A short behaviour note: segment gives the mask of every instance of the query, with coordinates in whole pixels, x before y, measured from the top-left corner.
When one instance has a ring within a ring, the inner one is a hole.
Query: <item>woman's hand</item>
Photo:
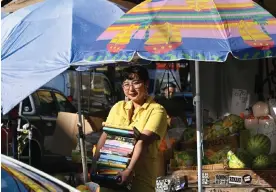
[[[131,170],[127,168],[128,169],[126,169],[123,171],[118,173],[118,177],[120,178],[119,184],[121,185],[128,181],[130,177],[131,175],[132,177],[132,170]]]

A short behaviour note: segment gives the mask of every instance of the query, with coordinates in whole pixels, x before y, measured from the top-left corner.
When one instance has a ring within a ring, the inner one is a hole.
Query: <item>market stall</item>
[[[210,191],[220,190],[223,191],[247,191],[256,188],[262,188],[268,190],[275,188],[276,164],[275,157],[276,153],[276,130],[275,121],[273,117],[275,107],[273,103],[274,99],[265,102],[259,101],[254,104],[247,114],[241,113],[241,115],[229,114],[222,117],[211,122],[204,124],[203,133],[203,149],[204,153],[203,164],[203,172],[202,183],[205,190]],[[185,178],[184,185],[189,189],[197,189],[197,184],[196,147],[195,128],[190,127],[184,131],[181,139],[174,145],[172,154],[168,168],[168,174],[175,177]],[[160,178],[160,183],[162,183],[162,178]],[[165,186],[160,184],[160,188]]]
[[[101,35],[89,45],[89,51],[76,55],[81,56],[82,60],[69,64],[73,66],[89,65],[93,67],[102,64],[120,61],[128,62],[132,60],[135,55],[148,60],[157,61],[176,61],[185,59],[195,61],[195,75],[196,79],[194,100],[196,105],[196,144],[198,184],[198,190],[202,192],[202,140],[201,136],[202,132],[202,118],[199,77],[199,61],[209,61],[222,62],[226,60],[229,53],[242,60],[267,58],[275,56],[275,31],[273,27],[275,26],[275,19],[264,10],[252,2],[246,0],[239,2],[229,2],[225,5],[219,1],[215,1],[196,3],[190,1],[164,0],[158,1],[145,1],[127,13],[111,26]],[[59,70],[59,73],[69,67],[68,63]],[[231,129],[230,133],[234,134],[241,129],[236,130]],[[240,14],[240,9],[246,10],[246,14]],[[177,20],[179,13],[185,16]],[[206,21],[206,14],[212,16]],[[167,6],[171,7],[169,16]],[[262,17],[256,16],[256,12],[260,13]],[[264,23],[268,24],[265,29]],[[133,18],[139,18],[134,21]],[[50,80],[51,76],[46,79]],[[140,17],[136,17],[138,13]]]
[[[91,45],[91,49],[95,53],[86,55],[88,60],[97,63],[107,63],[111,61],[119,61],[130,62],[136,54],[141,58],[153,61],[168,61],[191,60],[195,60],[195,87],[194,102],[196,106],[196,144],[198,184],[198,190],[202,192],[202,149],[203,145],[202,136],[202,107],[200,89],[200,78],[199,74],[200,68],[199,61],[212,62],[225,62],[230,52],[236,58],[242,60],[250,60],[274,57],[275,53],[275,30],[269,27],[264,27],[264,23],[274,27],[275,18],[254,2],[247,0],[237,2],[227,1],[227,5],[220,1],[209,1],[198,3],[191,1],[161,0],[159,1],[145,1],[134,8],[124,15],[112,25]],[[211,17],[206,19],[207,15]],[[168,7],[170,7],[168,15]]]

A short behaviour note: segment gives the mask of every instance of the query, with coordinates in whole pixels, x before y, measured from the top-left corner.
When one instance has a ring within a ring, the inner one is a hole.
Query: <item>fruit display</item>
[[[240,131],[244,129],[244,120],[240,117],[236,115],[233,114],[229,114],[231,115],[226,116],[221,119],[217,120],[212,123],[205,125],[203,129],[203,136],[204,140],[211,140],[215,139],[219,137],[226,137],[239,132]],[[189,128],[184,131],[184,137],[183,139],[185,142],[196,141],[196,129],[194,128]]]
[[[271,146],[271,142],[269,138],[266,135],[262,134],[257,134],[254,136],[249,138],[248,145],[247,143],[247,148],[248,152],[254,156],[255,157],[259,155],[268,155],[270,151]]]
[[[189,128],[185,130],[183,136],[183,140],[185,141],[189,141],[187,142],[192,141],[196,141],[196,132],[194,128]]]
[[[174,158],[176,161],[177,166],[183,166],[188,167],[193,166],[196,162],[196,151],[192,150],[187,150],[189,151],[175,151],[174,154]]]
[[[253,113],[255,117],[268,116],[269,112],[269,108],[268,104],[262,101],[258,101],[258,102],[254,104],[252,108],[253,112]]]
[[[210,164],[220,164],[218,163],[225,164],[227,161],[227,154],[230,149],[230,147],[229,146],[225,146],[224,148],[220,150],[215,152],[210,149],[206,150],[205,153],[206,158],[207,157],[209,165]]]
[[[232,114],[229,115],[224,117],[222,126],[229,129],[230,133],[235,133],[239,132],[239,131],[244,129],[244,120],[239,116]]]
[[[251,163],[253,158],[252,157],[249,153],[243,150],[240,150],[236,153],[229,151],[227,154],[228,164],[229,168],[236,169],[240,169],[247,168],[251,167]]]
[[[265,169],[276,168],[276,154],[270,154],[269,156],[271,145],[271,141],[268,136],[267,136],[263,134],[257,134],[255,135],[250,137],[248,141],[246,149],[242,149],[238,150],[239,151],[235,153],[231,151],[230,150],[227,154],[228,162],[228,167],[232,169],[238,169],[236,168],[242,169],[246,168],[259,169]]]
[[[271,164],[271,160],[269,156],[267,155],[261,155],[257,156],[253,161],[252,166],[253,169],[265,169],[269,168]]]
[[[256,116],[255,118],[254,115],[249,115],[244,121],[244,126],[245,128],[251,130],[249,129],[254,129],[258,128],[259,124],[259,120]]]

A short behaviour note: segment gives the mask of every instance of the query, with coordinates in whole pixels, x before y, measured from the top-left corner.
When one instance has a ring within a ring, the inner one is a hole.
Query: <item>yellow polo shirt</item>
[[[141,132],[145,130],[151,131],[159,135],[161,139],[153,142],[148,148],[148,152],[143,155],[138,161],[135,166],[135,176],[134,180],[132,184],[132,192],[155,192],[155,186],[158,170],[158,163],[159,165],[158,156],[158,151],[162,138],[164,138],[167,128],[167,114],[164,108],[159,104],[154,101],[152,97],[149,97],[145,103],[140,107],[136,109],[132,112],[133,108],[133,104],[131,101],[125,102],[126,101],[121,101],[115,104],[112,108],[107,118],[106,122],[115,125],[120,125],[126,127],[135,127]]]

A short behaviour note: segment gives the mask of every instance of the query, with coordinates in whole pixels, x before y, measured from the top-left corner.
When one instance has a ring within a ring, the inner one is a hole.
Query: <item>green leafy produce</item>
[[[229,115],[225,117],[224,117],[222,125],[223,127],[229,129],[230,133],[235,133],[239,132],[239,131],[244,129],[244,120],[240,117],[237,115],[231,114]]]
[[[202,162],[203,165],[207,165],[212,164],[208,158],[209,157],[204,156]]]
[[[224,163],[222,164],[226,163],[227,159],[227,154],[230,149],[230,148],[231,147],[227,146],[225,148],[213,153],[214,154],[210,156],[209,159],[210,163]]]
[[[203,131],[204,136],[204,140],[206,140],[211,139],[215,137],[214,133],[214,129],[213,131],[212,126],[206,126]]]
[[[177,166],[186,166],[188,167],[194,165],[196,161],[196,152],[194,151],[175,151],[174,154],[174,159],[176,160]]]
[[[183,135],[184,139],[184,141],[195,141],[196,137],[196,132],[194,128],[189,128],[185,130]]]
[[[270,151],[271,147],[271,143],[270,138],[263,134],[257,134],[254,136],[249,138],[248,145],[247,143],[247,148],[248,152],[254,156],[255,157],[261,155],[268,155]]]
[[[252,168],[255,169],[264,169],[268,168],[271,164],[271,160],[269,156],[267,155],[261,155],[257,156],[254,160],[252,164]]]
[[[227,136],[231,133],[230,132],[228,128],[223,127],[223,121],[219,120],[220,121],[215,122],[212,127],[211,129],[212,129],[210,133],[210,137],[211,135],[210,139],[214,139],[218,137],[222,137]]]
[[[236,153],[236,155],[234,152],[230,151],[227,153],[228,164],[229,168],[236,169],[246,168],[250,167],[250,165],[252,161],[252,156],[247,152],[243,150],[241,150]]]

